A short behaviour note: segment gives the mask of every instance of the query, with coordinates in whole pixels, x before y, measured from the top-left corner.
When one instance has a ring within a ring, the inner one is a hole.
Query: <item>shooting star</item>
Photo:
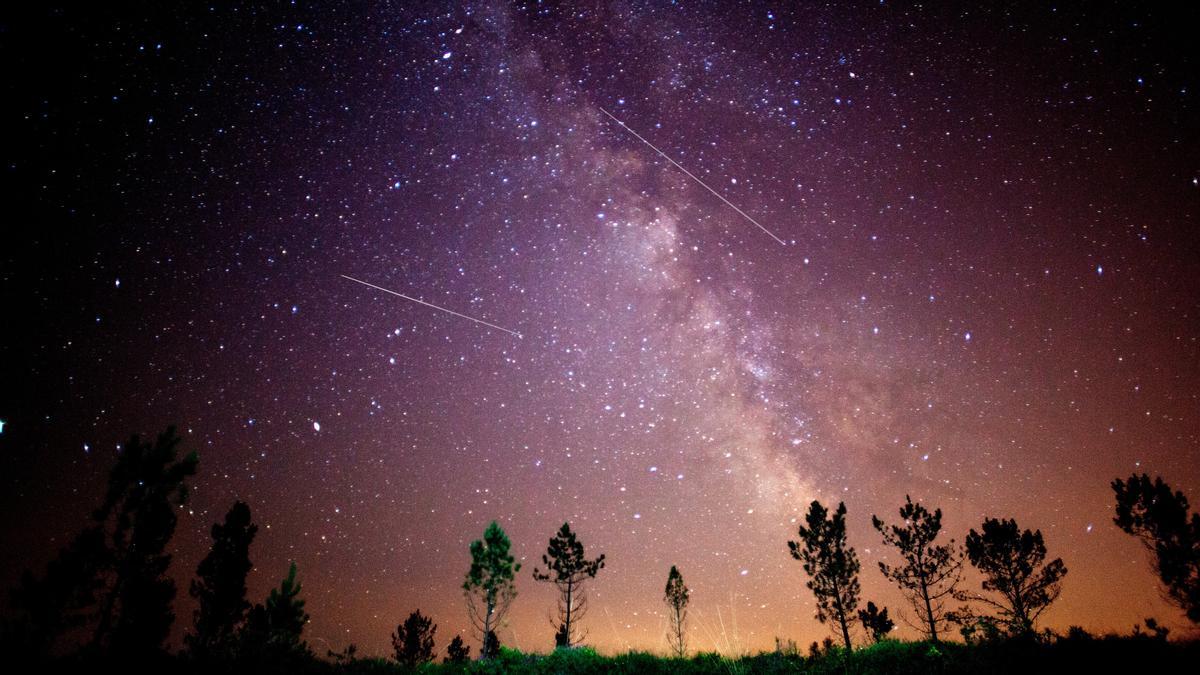
[[[787,246],[786,242],[777,236],[704,182],[620,120],[601,107],[600,110],[624,129],[648,146],[665,159],[715,196],[780,244]]]
[[[476,318],[405,295],[343,274],[340,274],[342,278],[349,280],[392,295],[462,318],[466,319],[485,326],[511,334],[521,339],[522,335],[517,332]]]

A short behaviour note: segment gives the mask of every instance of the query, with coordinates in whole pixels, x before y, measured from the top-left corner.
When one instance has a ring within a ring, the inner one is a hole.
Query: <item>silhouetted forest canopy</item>
[[[1195,639],[1174,640],[1155,617],[1132,617],[1130,634],[1095,636],[1074,625],[1061,632],[1038,624],[1070,578],[1064,560],[1053,556],[1041,530],[1024,528],[1013,519],[989,517],[966,533],[961,546],[942,533],[942,512],[906,497],[896,525],[871,516],[883,544],[899,552],[898,563],[879,563],[880,578],[862,579],[857,553],[847,540],[847,506],[812,502],[794,540],[780,542],[801,565],[817,607],[816,620],[832,628],[832,636],[803,650],[785,636],[777,637],[775,650],[757,654],[692,653],[688,646],[690,590],[684,581],[685,560],[669,567],[663,600],[667,608],[667,653],[601,655],[586,645],[587,586],[606,565],[606,555],[589,557],[577,533],[565,522],[551,538],[532,579],[554,585],[560,598],[550,612],[544,654],[526,654],[501,644],[498,633],[518,596],[516,580],[521,568],[505,530],[494,520],[468,548],[470,563],[462,578],[463,612],[473,628],[474,651],[463,635],[439,635],[436,621],[415,608],[391,634],[392,655],[361,655],[354,644],[320,654],[304,639],[308,621],[301,572],[293,561],[264,599],[247,598],[246,578],[252,567],[252,546],[258,530],[250,505],[237,501],[211,530],[211,546],[187,587],[197,604],[181,646],[168,645],[178,584],[167,575],[178,510],[184,506],[200,459],[180,449],[181,441],[172,426],[150,441],[133,435],[118,452],[102,500],[75,537],[39,574],[28,570],[12,593],[2,639],[12,662],[22,666],[160,668],[194,672],[524,672],[537,673],[636,672],[659,673],[775,672],[835,673],[1071,671],[1118,672],[1183,669],[1200,657]],[[1144,473],[1113,481],[1115,525],[1143,542],[1162,594],[1194,625],[1200,622],[1200,520],[1183,493]],[[920,641],[896,640],[890,609],[863,597],[863,583],[894,583],[911,605],[911,624]],[[968,564],[981,580],[975,588],[962,577]]]

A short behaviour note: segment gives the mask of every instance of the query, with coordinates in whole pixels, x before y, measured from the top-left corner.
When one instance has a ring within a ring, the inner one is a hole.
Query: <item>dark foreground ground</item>
[[[775,652],[733,659],[709,653],[686,659],[671,659],[644,653],[632,653],[604,658],[587,649],[563,650],[547,655],[527,655],[508,650],[492,663],[475,662],[466,666],[432,665],[421,668],[424,673],[512,673],[547,674],[632,673],[712,675],[790,673],[836,674],[949,673],[1200,673],[1200,643],[1120,638],[1038,644],[999,643],[982,645],[940,644],[888,641],[852,652],[847,659],[839,649],[817,657]],[[398,672],[393,664],[363,661],[343,666],[345,672],[360,673]]]
[[[727,675],[789,673],[833,674],[900,674],[1081,673],[1200,673],[1200,641],[1170,641],[1140,637],[1109,637],[1061,640],[1053,642],[997,642],[977,644],[887,641],[855,651],[848,656],[836,649],[816,656],[785,652],[771,652],[735,658],[706,653],[682,660],[638,652],[604,657],[587,648],[559,650],[549,654],[526,654],[506,648],[496,659],[458,664],[432,663],[409,669],[386,659],[343,659],[338,662],[299,657],[286,663],[224,664],[202,667],[181,657],[165,657],[160,662],[139,667],[116,663],[58,662],[55,668],[37,668],[41,672],[272,673],[347,675],[399,674],[417,672],[430,675],[481,674],[582,675],[596,673]]]

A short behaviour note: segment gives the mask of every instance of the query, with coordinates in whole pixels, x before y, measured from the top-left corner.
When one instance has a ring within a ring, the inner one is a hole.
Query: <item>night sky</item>
[[[564,519],[608,565],[593,582],[587,641],[603,651],[666,650],[662,590],[673,563],[693,590],[691,647],[734,652],[825,638],[802,569],[785,548],[810,500],[846,501],[866,599],[903,606],[875,563],[889,559],[870,523],[872,513],[893,521],[905,495],[942,509],[957,540],[990,515],[1040,529],[1071,571],[1043,626],[1125,631],[1148,615],[1179,629],[1183,617],[1160,600],[1144,549],[1112,524],[1111,479],[1145,470],[1200,500],[1200,154],[1195,12],[1164,5],[871,2],[821,4],[505,3],[438,6],[293,3],[258,9],[153,2],[130,8],[4,9],[4,201],[0,418],[0,582],[10,587],[24,567],[40,568],[84,523],[122,440],[177,424],[202,461],[174,540],[178,637],[192,621],[186,586],[209,543],[208,530],[237,498],[249,502],[259,526],[250,591],[259,600],[296,559],[312,619],[305,636],[320,653],[353,642],[370,655],[387,652],[389,632],[416,607],[439,623],[438,650],[468,623],[460,591],[469,541],[498,519],[526,566],[503,642],[529,650],[551,649],[554,590],[529,574]],[[517,332],[519,337],[352,282],[344,274]],[[694,180],[600,111],[605,109],[696,176]]]

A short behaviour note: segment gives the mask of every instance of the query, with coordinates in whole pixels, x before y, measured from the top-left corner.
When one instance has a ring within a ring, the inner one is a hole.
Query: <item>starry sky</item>
[[[603,651],[666,650],[662,588],[673,563],[693,590],[691,647],[732,652],[770,648],[777,636],[804,644],[828,636],[786,544],[810,500],[846,501],[866,599],[902,606],[875,563],[892,559],[869,524],[872,513],[892,520],[905,495],[945,510],[948,533],[958,539],[988,515],[1040,529],[1071,572],[1044,625],[1125,631],[1148,615],[1180,628],[1183,618],[1160,600],[1141,545],[1111,524],[1111,479],[1145,470],[1200,499],[1200,180],[1194,11],[1118,3],[630,3],[277,3],[268,7],[143,2],[126,8],[6,9],[0,28],[5,67],[3,309],[0,459],[3,585],[43,563],[81,527],[122,439],[177,424],[202,461],[174,541],[178,637],[191,620],[186,585],[209,542],[208,531],[236,498],[249,502],[260,527],[249,586],[257,599],[297,560],[312,620],[305,634],[319,653],[353,642],[370,655],[388,651],[388,633],[416,607],[439,623],[438,648],[468,625],[459,587],[468,564],[467,543],[498,519],[526,566],[503,642],[526,649],[549,650],[554,590],[529,574],[564,519],[608,565],[592,583],[587,642]],[[351,276],[520,333],[509,334],[345,280]],[[694,175],[690,177],[628,131],[632,129]]]

